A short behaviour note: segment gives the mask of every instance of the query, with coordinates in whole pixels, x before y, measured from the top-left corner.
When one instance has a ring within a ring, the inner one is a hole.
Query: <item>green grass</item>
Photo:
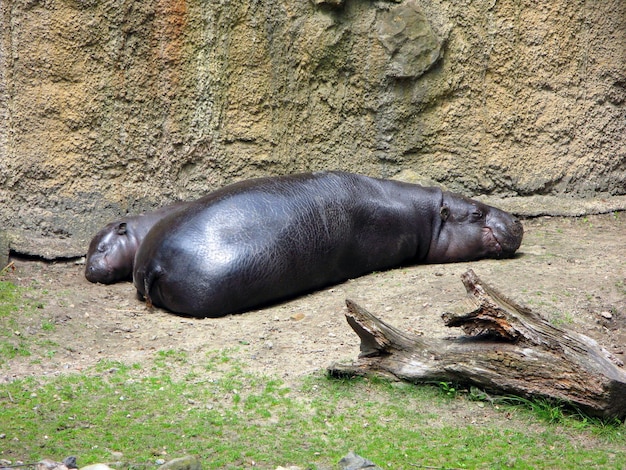
[[[245,372],[243,364],[225,360],[215,378],[210,369],[188,375],[182,380],[172,381],[171,374],[182,355],[175,351],[162,351],[154,358],[162,374],[155,374],[138,365],[104,362],[86,374],[64,376],[48,380],[21,380],[0,386],[0,427],[6,436],[2,443],[0,459],[29,461],[78,455],[80,464],[112,461],[112,452],[122,452],[127,467],[190,454],[198,455],[206,468],[251,468],[270,468],[290,464],[310,468],[333,465],[351,449],[386,468],[409,468],[413,465],[452,468],[577,468],[621,468],[626,466],[623,425],[569,415],[557,406],[518,401],[512,405],[499,404],[494,424],[472,424],[471,416],[495,405],[474,402],[450,384],[434,386],[417,386],[365,379],[333,380],[321,375],[306,377],[293,390],[278,379]],[[440,419],[441,412],[449,413],[451,409],[459,411],[458,423]],[[225,358],[223,351],[206,358],[211,364],[215,356]],[[170,366],[163,363],[164,358],[176,358]],[[509,424],[513,418],[518,426]]]
[[[24,295],[34,290],[28,288],[17,286],[11,282],[3,279],[6,273],[4,270],[0,270],[0,366],[18,356],[28,357],[32,355],[33,349],[37,349],[43,357],[49,357],[55,354],[58,344],[48,338],[47,334],[54,332],[56,328],[54,321],[46,318],[42,318],[38,310],[43,308],[43,304]]]
[[[559,327],[574,324],[574,316],[569,312],[564,312],[555,308],[553,308],[550,313],[550,318],[553,325]]]
[[[27,341],[20,330],[14,314],[19,311],[19,306],[22,300],[22,290],[11,282],[0,280],[0,365],[6,361],[18,356],[28,356],[30,352]]]

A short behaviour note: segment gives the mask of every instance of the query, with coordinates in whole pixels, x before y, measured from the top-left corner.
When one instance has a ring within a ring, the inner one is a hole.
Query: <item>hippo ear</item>
[[[118,235],[122,235],[126,234],[127,230],[127,224],[124,222],[123,222],[119,224],[117,228],[117,233]]]
[[[448,206],[444,204],[444,205],[441,206],[440,211],[440,216],[443,221],[445,221],[448,219],[450,212],[450,210]]]

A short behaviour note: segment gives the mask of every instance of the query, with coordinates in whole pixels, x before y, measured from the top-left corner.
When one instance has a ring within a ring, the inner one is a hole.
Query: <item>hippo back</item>
[[[139,292],[155,305],[180,313],[196,316],[219,316],[247,309],[371,272],[415,261],[426,256],[433,227],[433,207],[441,202],[441,190],[336,172],[327,172],[274,178],[262,178],[231,185],[208,195],[158,222],[147,235],[135,258],[134,282]]]

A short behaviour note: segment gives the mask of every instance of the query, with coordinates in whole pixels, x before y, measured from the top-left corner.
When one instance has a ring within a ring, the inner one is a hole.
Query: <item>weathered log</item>
[[[492,392],[517,396],[550,398],[573,405],[591,415],[622,418],[626,416],[626,375],[622,362],[591,338],[553,325],[528,308],[520,306],[480,280],[471,269],[461,276],[469,296],[453,311],[442,314],[443,322],[450,327],[461,327],[466,335],[457,338],[435,339],[415,336],[401,331],[377,318],[350,300],[346,300],[348,308],[346,320],[361,339],[361,352],[357,361],[351,364],[334,364],[329,367],[330,376],[365,375],[381,375],[416,382],[432,382],[449,381],[474,385]]]

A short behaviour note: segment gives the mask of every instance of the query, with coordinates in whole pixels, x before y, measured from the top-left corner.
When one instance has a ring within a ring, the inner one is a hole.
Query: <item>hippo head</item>
[[[118,221],[106,225],[92,240],[88,249],[85,272],[85,276],[90,282],[108,284],[126,280],[131,278],[134,259],[138,246],[138,241],[130,233],[126,222]]]
[[[439,213],[441,221],[438,233],[434,232],[426,262],[433,263],[467,261],[485,258],[500,258],[512,256],[519,247],[523,236],[523,228],[521,222],[509,213],[454,193],[444,192]]]

